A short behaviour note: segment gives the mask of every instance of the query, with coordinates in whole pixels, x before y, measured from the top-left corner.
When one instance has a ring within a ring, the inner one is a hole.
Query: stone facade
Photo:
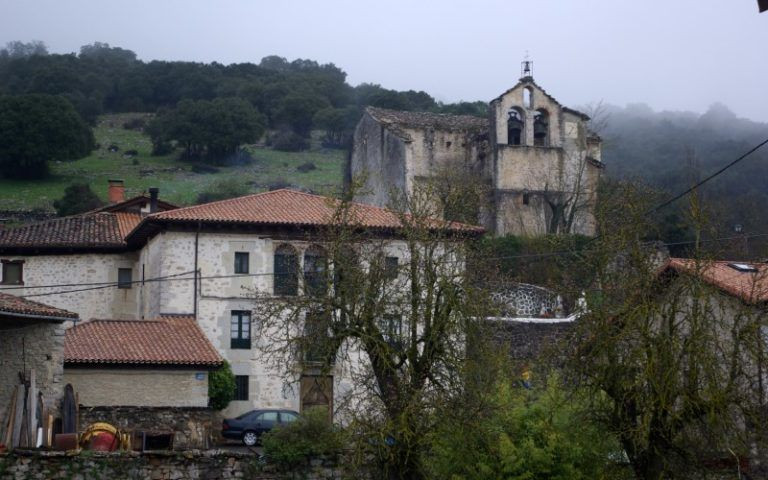
[[[213,446],[218,438],[222,417],[220,413],[206,407],[136,407],[128,406],[104,407],[81,407],[79,411],[79,426],[81,431],[91,424],[97,422],[107,422],[124,431],[173,432],[174,437],[173,444],[173,450],[205,449]]]
[[[135,318],[139,297],[139,289],[135,284],[128,288],[96,288],[84,290],[83,284],[93,285],[101,283],[118,282],[118,268],[131,268],[134,280],[140,280],[141,269],[138,263],[139,255],[132,252],[123,253],[94,253],[51,255],[3,255],[2,260],[23,260],[23,288],[5,291],[19,296],[33,295],[29,299],[42,301],[52,306],[70,311],[77,312],[82,320],[89,320],[94,318],[107,319],[128,319]],[[56,287],[46,288],[38,288],[44,285],[76,285],[69,288]],[[69,293],[52,295],[49,293],[65,290],[81,290]],[[49,294],[45,296],[34,297],[38,294]]]
[[[43,394],[44,402],[54,413],[58,411],[58,403],[63,394],[63,355],[64,327],[61,323],[27,320],[3,320],[0,327],[0,419],[6,420],[6,412],[15,386],[19,384],[18,372],[25,372],[28,378],[30,369],[35,369],[36,385]]]
[[[89,453],[16,451],[8,454],[0,454],[0,480],[47,480],[51,479],[86,480],[144,479],[149,480],[217,480],[241,479],[260,480],[285,480],[299,478],[307,480],[333,480],[351,477],[345,476],[334,460],[316,460],[304,470],[293,472],[277,473],[259,463],[258,457],[252,454],[209,450],[211,451],[161,452]]]
[[[80,404],[90,407],[95,406],[126,406],[159,407],[175,406],[180,407],[206,407],[208,403],[208,372],[204,370],[197,370],[174,368],[159,369],[117,368],[76,368],[68,364],[64,369],[64,383],[71,383],[78,394]]]
[[[365,183],[357,200],[387,207],[393,188],[410,193],[417,183],[440,175],[443,170],[474,177],[491,188],[489,197],[478,213],[478,222],[495,234],[539,235],[547,233],[574,233],[593,235],[595,230],[594,210],[597,182],[602,168],[600,139],[588,130],[586,115],[563,106],[526,76],[514,87],[489,103],[489,120],[483,124],[473,117],[403,112],[369,108],[356,127],[349,170],[351,178],[364,178]]]

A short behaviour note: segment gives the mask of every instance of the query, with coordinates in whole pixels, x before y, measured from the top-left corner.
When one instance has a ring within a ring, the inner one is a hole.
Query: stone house
[[[367,107],[355,130],[349,170],[349,178],[363,178],[365,182],[356,200],[380,206],[388,206],[393,188],[412,193],[416,184],[434,180],[447,172],[457,182],[465,183],[474,178],[487,194],[477,213],[477,222],[496,235],[539,235],[547,233],[572,233],[593,235],[595,231],[594,208],[597,184],[603,165],[601,159],[601,139],[588,128],[589,116],[561,104],[526,75],[514,86],[489,103],[488,117],[398,111]]]
[[[77,314],[65,310],[0,292],[0,371],[0,421],[5,421],[13,390],[19,383],[19,373],[28,378],[30,370],[35,369],[36,386],[42,393],[45,405],[55,413],[64,388],[63,375],[64,323],[77,319]]]
[[[299,410],[318,404],[337,405],[353,391],[347,363],[338,362],[329,376],[306,371],[300,378],[288,379],[262,358],[262,339],[253,334],[252,315],[255,291],[279,295],[300,295],[304,287],[303,277],[311,273],[325,253],[317,238],[330,223],[335,207],[330,198],[287,190],[278,190],[179,209],[158,201],[156,191],[149,197],[138,197],[89,213],[0,231],[0,260],[4,261],[0,289],[12,287],[15,295],[32,298],[41,294],[53,306],[69,308],[83,319],[144,320],[149,329],[154,320],[184,315],[196,319],[196,323],[221,357],[228,360],[236,377],[236,398],[223,413],[234,416],[256,407],[278,407]],[[402,225],[396,213],[377,207],[355,203],[354,210],[362,228],[375,240],[385,240],[395,260],[403,249],[395,231]],[[77,382],[86,382],[82,365],[67,362],[67,375]],[[98,320],[99,328],[112,328],[120,339],[126,336],[122,326]],[[75,327],[74,333],[90,328],[86,322]],[[101,382],[114,374],[101,372]],[[115,399],[96,397],[101,404]],[[139,322],[123,322],[136,329]],[[149,382],[147,369],[139,373]],[[181,375],[173,381],[186,382]]]

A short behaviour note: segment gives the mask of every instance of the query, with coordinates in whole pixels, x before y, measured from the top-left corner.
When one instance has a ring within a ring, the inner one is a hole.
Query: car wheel
[[[258,437],[256,433],[252,431],[248,431],[243,434],[242,442],[247,446],[255,446],[258,440]]]

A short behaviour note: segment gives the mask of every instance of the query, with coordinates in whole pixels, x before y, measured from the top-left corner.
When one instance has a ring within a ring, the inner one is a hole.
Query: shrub
[[[153,146],[151,154],[154,156],[162,156],[167,155],[174,152],[175,148],[171,142],[163,141],[156,141],[158,142],[153,142]]]
[[[129,149],[124,152],[124,155],[129,156],[136,156],[138,155],[138,151],[135,149]]]
[[[99,207],[104,204],[94,192],[93,192],[88,184],[83,183],[81,184],[74,184],[67,187],[62,198],[54,201],[53,204],[58,216],[67,216],[82,213]]]
[[[217,369],[210,372],[208,385],[209,405],[216,410],[221,410],[227,407],[234,397],[235,389],[235,378],[233,374],[229,363],[225,359],[222,366]]]
[[[110,152],[114,153],[119,151],[119,146],[115,144],[110,144],[107,149]]]
[[[499,383],[495,391],[490,395],[483,411],[473,411],[469,419],[464,412],[449,413],[439,420],[439,426],[433,437],[430,457],[426,466],[430,473],[430,478],[452,478],[466,480],[479,480],[489,478],[522,479],[580,479],[613,478],[607,475],[613,466],[610,460],[620,457],[621,450],[617,440],[588,418],[586,412],[586,402],[597,400],[585,398],[584,392],[564,390],[558,377],[553,375],[544,387],[529,389],[523,388],[520,383],[507,380]]]
[[[296,421],[280,428],[275,429],[261,436],[261,442],[264,449],[264,453],[269,462],[282,469],[292,469],[308,465],[311,459],[320,456],[338,455],[343,447],[342,433],[330,423],[327,408],[317,407],[308,410]]]
[[[296,170],[302,173],[306,173],[310,171],[315,170],[316,168],[315,164],[312,162],[307,162],[300,165],[296,168]]]
[[[295,132],[289,131],[281,131],[272,137],[270,142],[273,149],[281,151],[285,151],[292,152],[306,150],[308,149],[310,145],[308,140]]]

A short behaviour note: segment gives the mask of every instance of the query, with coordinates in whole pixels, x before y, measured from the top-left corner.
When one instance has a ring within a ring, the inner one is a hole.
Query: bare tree
[[[399,219],[400,227],[387,232],[374,232],[364,226],[354,203],[338,201],[332,225],[314,242],[324,250],[324,257],[309,268],[304,264],[301,295],[277,297],[261,294],[256,300],[254,317],[268,359],[282,366],[286,376],[294,381],[305,371],[341,373],[351,379],[351,388],[342,404],[336,405],[336,413],[356,435],[357,458],[362,463],[374,464],[377,471],[392,479],[418,479],[424,477],[421,461],[426,448],[427,434],[433,429],[434,409],[455,396],[462,389],[461,374],[466,358],[465,341],[479,319],[484,317],[485,295],[464,275],[465,243],[479,235],[477,229],[437,219],[440,212],[434,201],[433,187],[423,183],[407,195],[394,191],[392,209]]]

